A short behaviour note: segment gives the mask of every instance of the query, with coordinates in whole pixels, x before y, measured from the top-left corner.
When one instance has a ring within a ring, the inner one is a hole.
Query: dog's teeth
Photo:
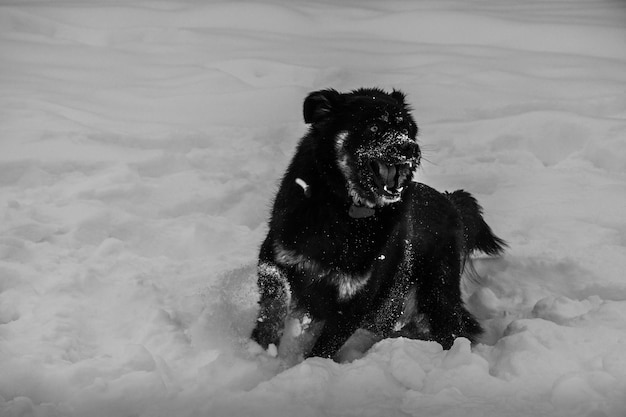
[[[392,190],[386,185],[384,185],[383,189],[389,194],[397,194],[401,192],[404,188],[405,187],[400,187],[396,189]]]

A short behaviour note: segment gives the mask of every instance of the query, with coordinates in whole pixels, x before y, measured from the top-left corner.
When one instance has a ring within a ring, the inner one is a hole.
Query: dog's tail
[[[484,220],[482,215],[483,211],[482,208],[471,194],[463,190],[457,190],[451,193],[445,193],[446,196],[452,203],[460,214],[464,226],[465,246],[467,255],[474,251],[480,251],[488,255],[494,256],[503,253],[505,249],[508,245],[504,240],[496,236]]]

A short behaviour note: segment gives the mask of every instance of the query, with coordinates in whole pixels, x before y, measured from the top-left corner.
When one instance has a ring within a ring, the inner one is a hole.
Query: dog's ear
[[[335,89],[327,89],[310,93],[304,101],[303,110],[304,119],[305,123],[309,124],[318,122],[328,115],[340,102],[341,96]]]
[[[400,90],[396,90],[394,89],[392,93],[389,95],[393,98],[400,104],[404,106],[405,104],[406,106],[406,100],[405,102],[406,95],[402,92]]]

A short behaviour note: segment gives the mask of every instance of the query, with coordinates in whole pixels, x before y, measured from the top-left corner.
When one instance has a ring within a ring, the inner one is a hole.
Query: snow
[[[492,0],[307,2],[280,0],[218,2],[178,1],[26,0],[0,3],[0,362],[0,416],[305,416],[561,416],[624,417],[626,410],[626,3],[606,0]],[[448,352],[435,343],[400,339],[379,341],[364,357],[346,365],[315,357],[288,369],[247,340],[256,318],[255,263],[276,185],[305,129],[301,116],[302,101],[309,91],[331,87],[344,91],[366,85],[406,91],[419,124],[424,160],[418,179],[441,190],[463,188],[477,195],[492,228],[511,245],[502,259],[475,259],[476,275],[463,281],[468,305],[487,330],[476,347],[459,338]]]

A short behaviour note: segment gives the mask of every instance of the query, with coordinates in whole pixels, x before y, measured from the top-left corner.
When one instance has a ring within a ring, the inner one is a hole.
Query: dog
[[[330,89],[313,92],[306,97],[303,107],[304,121],[311,127],[301,140],[281,182],[272,209],[268,233],[260,249],[258,266],[259,314],[251,338],[265,349],[272,350],[290,366],[310,356],[329,357],[343,363],[362,356],[372,345],[383,338],[400,336],[435,341],[448,350],[457,336],[476,341],[482,330],[478,322],[465,308],[461,297],[460,278],[469,256],[474,250],[498,256],[507,244],[495,235],[482,217],[482,209],[471,195],[462,190],[444,194],[413,180],[415,170],[420,166],[421,151],[416,139],[418,128],[404,94],[396,89],[389,93],[377,88],[363,88],[346,93]]]

